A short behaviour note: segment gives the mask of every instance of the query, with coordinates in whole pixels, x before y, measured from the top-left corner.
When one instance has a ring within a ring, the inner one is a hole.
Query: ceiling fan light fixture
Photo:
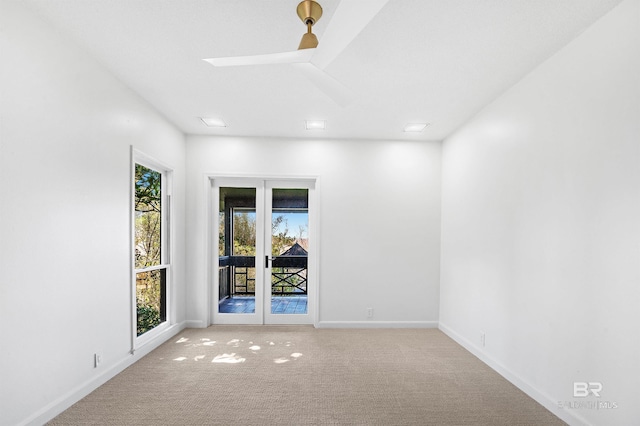
[[[226,123],[222,119],[215,117],[200,117],[200,120],[208,127],[227,127]]]
[[[313,48],[316,48],[318,45],[318,40],[315,34],[314,34],[310,32],[306,32],[302,37],[301,41],[299,45],[298,50]]]
[[[307,27],[307,33],[304,34],[297,50],[315,48],[318,46],[318,40],[315,34],[312,33],[312,26],[322,17],[322,7],[316,2],[312,0],[304,0],[297,6],[297,14],[302,21]]]
[[[323,11],[321,6],[316,1],[312,0],[304,0],[298,4],[297,9],[297,13],[299,17],[305,25],[309,24],[313,25],[321,18]]]
[[[308,130],[324,130],[326,127],[326,121],[324,120],[306,120],[305,123],[305,129]]]
[[[423,131],[430,123],[410,123],[406,125],[405,126],[403,130],[405,132],[414,132],[414,133],[418,132],[418,133]]]

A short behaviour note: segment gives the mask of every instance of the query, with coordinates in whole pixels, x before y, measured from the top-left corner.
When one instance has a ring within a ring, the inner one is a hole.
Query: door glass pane
[[[271,314],[307,314],[307,264],[309,245],[308,198],[308,189],[272,189],[271,244],[272,249],[271,276]]]
[[[256,245],[256,188],[246,188],[221,187],[219,205],[219,262],[219,284],[218,305],[220,313],[249,314],[255,313],[255,293],[256,271],[255,267]]]

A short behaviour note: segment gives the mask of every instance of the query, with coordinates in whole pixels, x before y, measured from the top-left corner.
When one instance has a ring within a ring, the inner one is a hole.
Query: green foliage
[[[153,211],[160,212],[161,210],[161,173],[143,166],[139,164],[135,164],[135,210],[141,212]]]
[[[137,304],[137,335],[139,336],[144,333],[150,330],[159,325],[161,321],[160,316],[159,310],[149,305],[141,304]]]
[[[256,231],[255,214],[252,212],[236,211],[233,216],[234,235],[233,248],[233,254],[240,256],[255,256],[256,252]],[[272,223],[272,255],[279,255],[286,249],[295,243],[295,238],[290,235],[284,215],[274,216]],[[220,254],[224,252],[224,237],[221,237],[219,243]],[[220,234],[224,232],[224,225],[221,223]],[[224,219],[222,214],[221,219]]]
[[[136,300],[139,305],[148,305],[153,307],[158,310],[160,310],[162,275],[162,271],[160,270],[141,272],[136,274]]]
[[[289,235],[288,236],[289,232],[286,219],[282,214],[273,218],[272,223],[272,255],[276,256],[282,253],[289,247],[293,245],[295,241],[295,238]]]
[[[136,212],[135,221],[135,265],[136,269],[142,269],[151,266],[161,265],[161,217],[159,212],[150,211],[142,213]]]
[[[233,213],[234,241],[233,254],[241,256],[255,256],[256,252],[256,229],[255,214],[251,214],[248,212],[241,211]]]
[[[150,169],[136,163],[135,168],[135,268],[140,269],[161,264],[161,226],[162,220],[161,212],[162,208],[161,199],[161,173]]]
[[[223,212],[219,212],[219,217],[218,242],[219,256],[223,256],[227,254],[226,252],[225,254],[225,213]]]
[[[135,164],[135,178],[134,182],[135,198],[134,202],[135,214],[135,269],[141,269],[161,264],[162,194],[161,180],[162,174],[139,164]],[[161,291],[162,272],[158,270],[136,273],[137,330],[137,334],[140,335],[155,327],[161,323]]]
[[[233,231],[234,236],[232,254],[238,256],[256,256],[256,220],[254,211],[246,211],[236,210],[233,214]],[[276,256],[279,255],[294,244],[296,240],[294,236],[289,235],[289,231],[286,218],[284,215],[273,216],[271,227],[272,231],[272,255]],[[222,255],[226,254],[224,246],[225,238],[224,212],[219,212],[219,253]],[[303,230],[301,227],[300,233],[302,236]],[[281,272],[277,267],[276,271]]]

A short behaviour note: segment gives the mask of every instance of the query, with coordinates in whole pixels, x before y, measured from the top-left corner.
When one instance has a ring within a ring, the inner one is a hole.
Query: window
[[[167,291],[169,276],[169,223],[168,219],[169,205],[169,198],[167,188],[167,172],[135,162],[133,184],[134,188],[133,213],[134,228],[133,233],[134,275],[135,296],[136,304],[136,332],[138,337],[167,321]]]

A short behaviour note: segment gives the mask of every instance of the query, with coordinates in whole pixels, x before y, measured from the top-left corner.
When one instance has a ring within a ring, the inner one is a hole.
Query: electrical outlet
[[[94,355],[94,368],[96,368],[101,364],[102,360],[102,358],[100,354],[96,353]]]
[[[486,333],[482,332],[480,334],[480,343],[482,347],[485,347],[485,334]]]
[[[367,318],[372,318],[373,316],[373,308],[369,307],[368,309],[367,307]]]

